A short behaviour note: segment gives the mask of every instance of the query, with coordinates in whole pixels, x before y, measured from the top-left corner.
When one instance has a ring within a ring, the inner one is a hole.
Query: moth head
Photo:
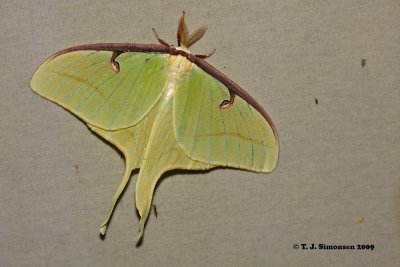
[[[207,25],[205,25],[199,28],[195,31],[189,35],[189,33],[187,25],[185,21],[185,11],[183,11],[178,23],[177,38],[178,46],[181,47],[188,48],[193,44],[199,40],[205,33],[207,29]]]

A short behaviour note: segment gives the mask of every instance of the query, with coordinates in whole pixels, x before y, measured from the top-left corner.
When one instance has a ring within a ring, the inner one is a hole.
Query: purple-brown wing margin
[[[123,53],[124,52],[133,52],[156,53],[167,53],[173,55],[182,55],[219,81],[228,88],[231,94],[237,95],[240,97],[252,106],[264,117],[271,127],[274,133],[275,139],[279,147],[279,141],[276,128],[271,118],[262,106],[249,94],[241,87],[203,59],[195,55],[179,49],[173,46],[169,46],[160,44],[148,44],[126,43],[97,43],[93,44],[79,45],[64,49],[56,53],[48,59],[48,61],[60,55],[70,52],[82,50],[94,50],[101,51],[99,50]]]
[[[264,117],[271,127],[274,133],[275,139],[279,147],[279,141],[277,131],[275,126],[271,118],[265,110],[253,97],[237,84],[221,72],[204,60],[191,54],[189,54],[187,58],[192,62],[209,74],[226,86],[230,92],[241,97],[244,100],[252,106]]]

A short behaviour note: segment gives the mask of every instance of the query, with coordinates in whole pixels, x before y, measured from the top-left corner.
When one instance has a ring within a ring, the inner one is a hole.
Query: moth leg
[[[120,51],[113,51],[112,55],[110,59],[110,66],[113,72],[118,73],[120,71],[120,67],[118,62],[114,60],[121,54],[123,53]]]
[[[164,40],[160,38],[160,37],[157,32],[155,28],[152,28],[153,33],[154,33],[156,38],[159,42],[160,43],[163,45],[170,47],[171,45]]]
[[[213,49],[212,51],[207,54],[197,54],[194,56],[201,58],[201,59],[205,59],[213,55],[216,51],[216,49]]]
[[[157,218],[158,216],[158,209],[156,204],[152,204],[153,209],[155,217]]]
[[[219,106],[220,109],[225,109],[229,108],[233,105],[235,96],[237,96],[231,91],[229,91],[230,95],[230,99],[228,100],[223,100]]]

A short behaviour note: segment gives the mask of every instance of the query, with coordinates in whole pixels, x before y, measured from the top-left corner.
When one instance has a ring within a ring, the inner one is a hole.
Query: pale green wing
[[[187,155],[192,159],[206,164],[238,168],[259,172],[271,172],[277,164],[279,149],[279,145],[272,128],[261,114],[240,97],[236,97],[234,103],[230,108],[224,109],[218,107],[223,100],[229,99],[229,91],[225,86],[196,66],[180,81],[174,100],[174,129],[177,140]]]
[[[173,128],[173,101],[163,102],[158,111],[154,110],[155,114],[152,124],[153,130],[148,137],[148,144],[146,148],[137,181],[135,194],[136,206],[140,216],[140,232],[138,238],[140,239],[143,234],[146,220],[149,214],[155,186],[164,172],[175,169],[194,170],[206,170],[215,166],[190,159],[182,149],[176,140]],[[149,116],[153,117],[152,116],[153,109]]]
[[[90,129],[100,136],[114,145],[124,154],[125,160],[125,172],[123,178],[118,187],[112,199],[112,203],[106,218],[100,227],[100,231],[103,236],[106,233],[107,227],[113,211],[121,194],[125,188],[130,178],[132,170],[139,168],[142,164],[143,160],[143,156],[149,141],[149,137],[152,127],[157,108],[153,108],[138,124],[134,126],[114,131],[107,131],[96,127],[90,126]]]
[[[119,197],[129,181],[130,175],[132,170],[140,167],[140,171],[136,186],[136,205],[141,217],[140,222],[140,230],[139,239],[142,235],[144,230],[144,226],[150,211],[154,189],[162,174],[169,170],[176,169],[204,170],[214,167],[191,159],[185,154],[177,142],[173,130],[172,101],[165,103],[160,107],[160,101],[138,124],[132,127],[114,131],[107,131],[94,127],[90,127],[93,131],[116,146],[125,155],[126,167],[124,176],[113,197],[111,207],[104,222],[100,227],[101,234],[105,234],[111,215]]]
[[[145,53],[122,53],[117,59],[121,70],[117,73],[113,72],[110,66],[110,59],[113,52],[101,51],[74,51],[51,58],[42,64],[35,73],[31,81],[31,86],[33,90],[42,96],[60,105],[76,115],[90,125],[106,130],[116,130],[129,127],[138,123],[152,108],[161,96],[167,80],[168,70],[168,55]]]

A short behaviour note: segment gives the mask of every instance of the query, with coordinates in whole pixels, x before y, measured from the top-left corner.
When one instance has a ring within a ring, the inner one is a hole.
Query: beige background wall
[[[0,266],[394,266],[399,263],[400,236],[400,1],[388,1],[170,1],[16,1],[2,0],[0,6],[0,257]],[[174,42],[177,21],[182,10],[186,10],[190,29],[208,23],[209,30],[202,40],[191,49],[197,53],[205,53],[216,47],[217,51],[208,61],[239,83],[267,109],[277,125],[282,145],[280,162],[276,170],[270,175],[223,169],[197,174],[181,173],[170,175],[158,185],[154,200],[158,207],[159,217],[150,216],[142,246],[134,246],[138,223],[133,200],[137,174],[132,179],[116,210],[106,238],[101,240],[97,232],[123,173],[123,160],[113,149],[90,132],[84,124],[59,107],[41,98],[30,90],[29,81],[36,67],[52,53],[72,45],[97,42],[156,42],[150,29],[155,26],[164,39]],[[341,245],[374,244],[374,251],[295,250],[292,245],[300,243]],[[361,67],[361,58],[367,58],[366,67]]]

